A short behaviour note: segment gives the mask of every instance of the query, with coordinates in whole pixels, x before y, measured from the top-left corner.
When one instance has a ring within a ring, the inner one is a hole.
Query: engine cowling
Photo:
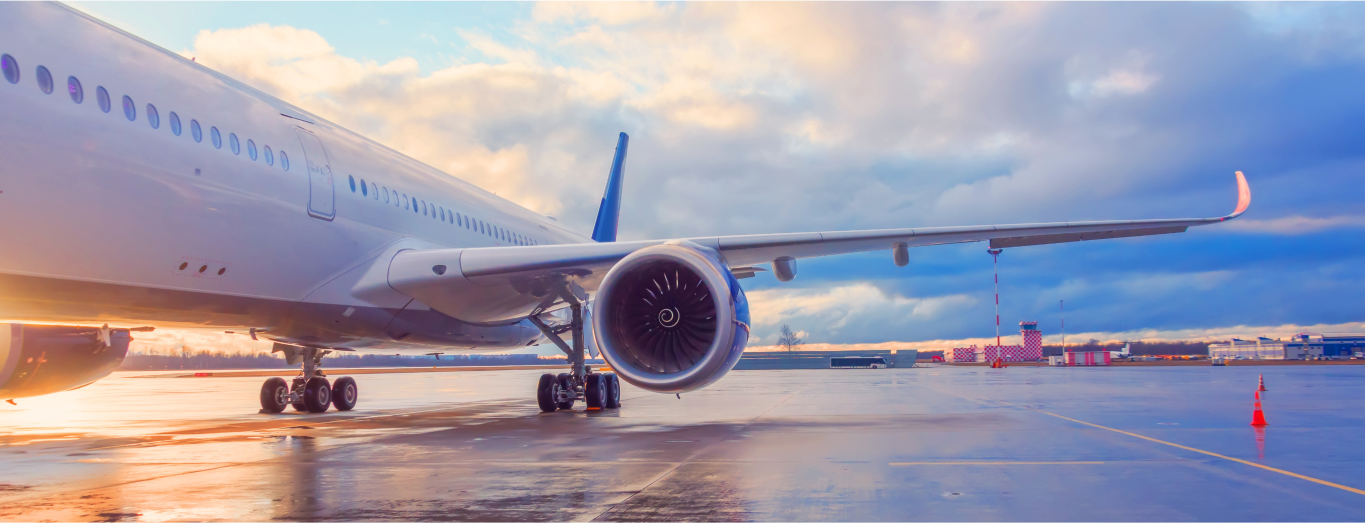
[[[747,298],[727,266],[714,250],[687,241],[673,241],[634,252],[617,263],[607,274],[600,286],[594,302],[593,331],[603,358],[621,378],[638,387],[656,392],[677,393],[695,390],[714,382],[735,366],[748,342],[750,321]]]
[[[132,339],[127,329],[105,329],[82,327],[6,324],[0,324],[0,400],[38,396],[78,388],[107,376],[123,362]]]

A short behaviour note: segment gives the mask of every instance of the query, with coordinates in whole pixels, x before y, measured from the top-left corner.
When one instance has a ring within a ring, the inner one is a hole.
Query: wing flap
[[[1185,232],[1189,226],[1170,226],[1166,227],[1142,228],[1135,229],[1089,232],[995,238],[990,240],[991,248],[1019,247],[1072,242],[1147,236]]]

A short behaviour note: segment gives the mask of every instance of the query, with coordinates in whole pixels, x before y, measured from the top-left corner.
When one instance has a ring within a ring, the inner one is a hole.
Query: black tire
[[[563,390],[570,391],[569,399],[558,403],[557,407],[561,410],[569,410],[573,407],[575,400],[572,393],[574,389],[573,382],[571,375],[566,373],[562,373],[557,376],[559,387]]]
[[[289,387],[287,382],[283,378],[277,377],[272,377],[265,381],[260,392],[260,399],[262,410],[268,413],[277,414],[283,411],[289,404]]]
[[[334,383],[331,389],[331,397],[332,405],[339,411],[349,411],[353,409],[358,401],[358,387],[354,379],[350,377],[343,377]]]
[[[609,380],[602,374],[590,374],[586,376],[585,382],[584,399],[588,410],[601,410],[604,406],[607,394],[607,386],[606,384]]]
[[[304,389],[303,399],[306,410],[311,413],[322,413],[327,411],[330,406],[331,400],[331,392],[330,385],[326,379],[321,377],[315,377],[307,382]]]
[[[606,396],[604,403],[604,407],[608,409],[615,409],[620,408],[621,404],[620,397],[620,384],[618,375],[613,374],[606,374],[607,379]]]
[[[543,412],[553,412],[557,410],[558,406],[555,401],[559,388],[559,383],[556,377],[550,374],[543,374],[539,379],[537,390],[537,401],[540,408]]]

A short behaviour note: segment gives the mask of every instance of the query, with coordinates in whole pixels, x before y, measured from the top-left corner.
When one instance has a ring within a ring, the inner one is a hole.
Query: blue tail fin
[[[624,165],[630,136],[623,132],[620,134],[611,169],[606,190],[599,210],[592,235],[592,239],[597,242],[612,242],[616,241],[621,200],[621,195],[624,173]]]

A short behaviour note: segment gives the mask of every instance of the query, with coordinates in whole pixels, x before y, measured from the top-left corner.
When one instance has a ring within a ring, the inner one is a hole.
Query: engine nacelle
[[[123,362],[132,339],[128,329],[106,329],[82,327],[8,324],[0,324],[0,400],[36,396],[69,390],[87,385],[108,375]]]
[[[736,365],[747,343],[750,319],[747,300],[737,281],[716,251],[685,241],[674,241],[637,251],[624,258],[609,271],[600,286],[594,302],[593,331],[603,358],[622,379],[641,388],[657,392],[676,393],[699,389],[717,380]]]

